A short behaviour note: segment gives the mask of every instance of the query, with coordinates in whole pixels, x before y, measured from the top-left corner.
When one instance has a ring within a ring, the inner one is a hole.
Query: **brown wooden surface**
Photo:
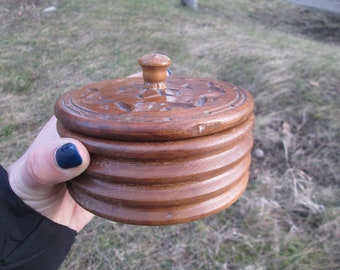
[[[137,205],[134,207],[127,207],[125,204],[117,203],[107,200],[98,200],[96,196],[87,196],[87,194],[78,190],[74,190],[72,184],[69,188],[71,194],[75,200],[85,208],[99,216],[115,221],[125,223],[137,225],[159,226],[160,225],[170,225],[188,222],[207,217],[216,213],[226,208],[236,201],[242,194],[246,188],[248,181],[248,172],[246,172],[244,176],[239,179],[234,185],[227,189],[222,193],[211,197],[198,203],[178,206],[175,205],[166,207],[155,207],[151,208],[147,207],[140,207]]]
[[[253,100],[250,94],[243,89],[225,82],[199,78],[171,76],[167,78],[166,71],[172,60],[163,55],[153,54],[142,57],[139,61],[143,69],[144,80],[140,78],[126,78],[96,83],[68,92],[59,98],[55,105],[55,113],[58,119],[57,130],[62,137],[74,137],[84,143],[91,155],[91,163],[85,173],[68,183],[69,190],[74,199],[86,209],[102,217],[121,222],[142,225],[168,225],[191,221],[211,215],[227,207],[238,199],[246,188],[250,163],[250,154],[253,142],[252,129],[254,124],[253,107]]]
[[[59,99],[55,107],[55,113],[58,119],[67,127],[77,132],[100,138],[135,141],[164,141],[182,139],[204,136],[222,131],[239,125],[253,113],[253,101],[249,93],[243,89],[220,81],[172,76],[167,79],[167,88],[160,91],[159,95],[144,96],[149,89],[145,91],[143,80],[139,78],[127,78],[101,82],[68,92]]]

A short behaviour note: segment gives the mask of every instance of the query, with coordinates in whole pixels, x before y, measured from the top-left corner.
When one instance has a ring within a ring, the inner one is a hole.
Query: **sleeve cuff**
[[[77,232],[65,226],[58,224],[43,216],[27,205],[13,192],[9,184],[7,172],[0,166],[0,207],[1,211],[0,228],[0,269],[57,269],[65,258],[75,240]]]

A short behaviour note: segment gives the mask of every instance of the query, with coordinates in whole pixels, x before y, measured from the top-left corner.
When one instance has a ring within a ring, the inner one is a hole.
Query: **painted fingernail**
[[[172,72],[170,68],[168,70],[167,68],[168,75],[171,76],[172,74]]]
[[[82,158],[79,153],[75,145],[71,143],[67,143],[57,149],[56,154],[55,153],[57,163],[61,168],[66,169],[73,168],[79,166],[82,162]]]

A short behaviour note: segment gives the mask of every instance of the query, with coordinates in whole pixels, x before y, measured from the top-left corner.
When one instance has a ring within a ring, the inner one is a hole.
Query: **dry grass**
[[[264,156],[260,158],[254,156],[249,187],[244,195],[236,204],[219,214],[201,221],[170,227],[140,227],[114,223],[96,217],[79,236],[62,269],[302,269],[340,269],[340,236],[339,175],[340,59],[339,36],[335,30],[340,28],[340,20],[325,14],[307,11],[278,0],[240,1],[213,0],[203,2],[196,13],[180,6],[177,0],[159,2],[151,1],[63,1],[0,1],[0,88],[1,94],[0,113],[0,154],[3,165],[8,165],[24,151],[40,128],[52,114],[54,101],[60,94],[74,87],[96,81],[123,76],[138,71],[136,59],[152,50],[165,53],[173,59],[173,74],[216,78],[234,83],[250,90],[256,101],[255,147],[264,150]],[[56,3],[58,10],[53,13],[42,13],[43,8]]]

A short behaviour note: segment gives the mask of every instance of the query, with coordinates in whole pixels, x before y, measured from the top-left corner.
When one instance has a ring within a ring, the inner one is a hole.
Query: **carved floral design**
[[[202,113],[206,115],[212,115],[224,111],[233,109],[243,104],[247,98],[244,90],[223,82],[194,79],[189,80],[182,78],[169,82],[167,89],[145,89],[142,84],[134,82],[125,87],[119,87],[115,88],[109,87],[103,83],[86,87],[73,92],[64,99],[64,105],[74,112],[83,115],[96,114],[96,117],[103,118],[116,118],[120,116],[125,117],[127,121],[131,121],[131,117],[135,118],[144,117],[152,117],[162,119],[166,113],[172,113],[191,114]],[[162,114],[157,117],[157,113]]]

